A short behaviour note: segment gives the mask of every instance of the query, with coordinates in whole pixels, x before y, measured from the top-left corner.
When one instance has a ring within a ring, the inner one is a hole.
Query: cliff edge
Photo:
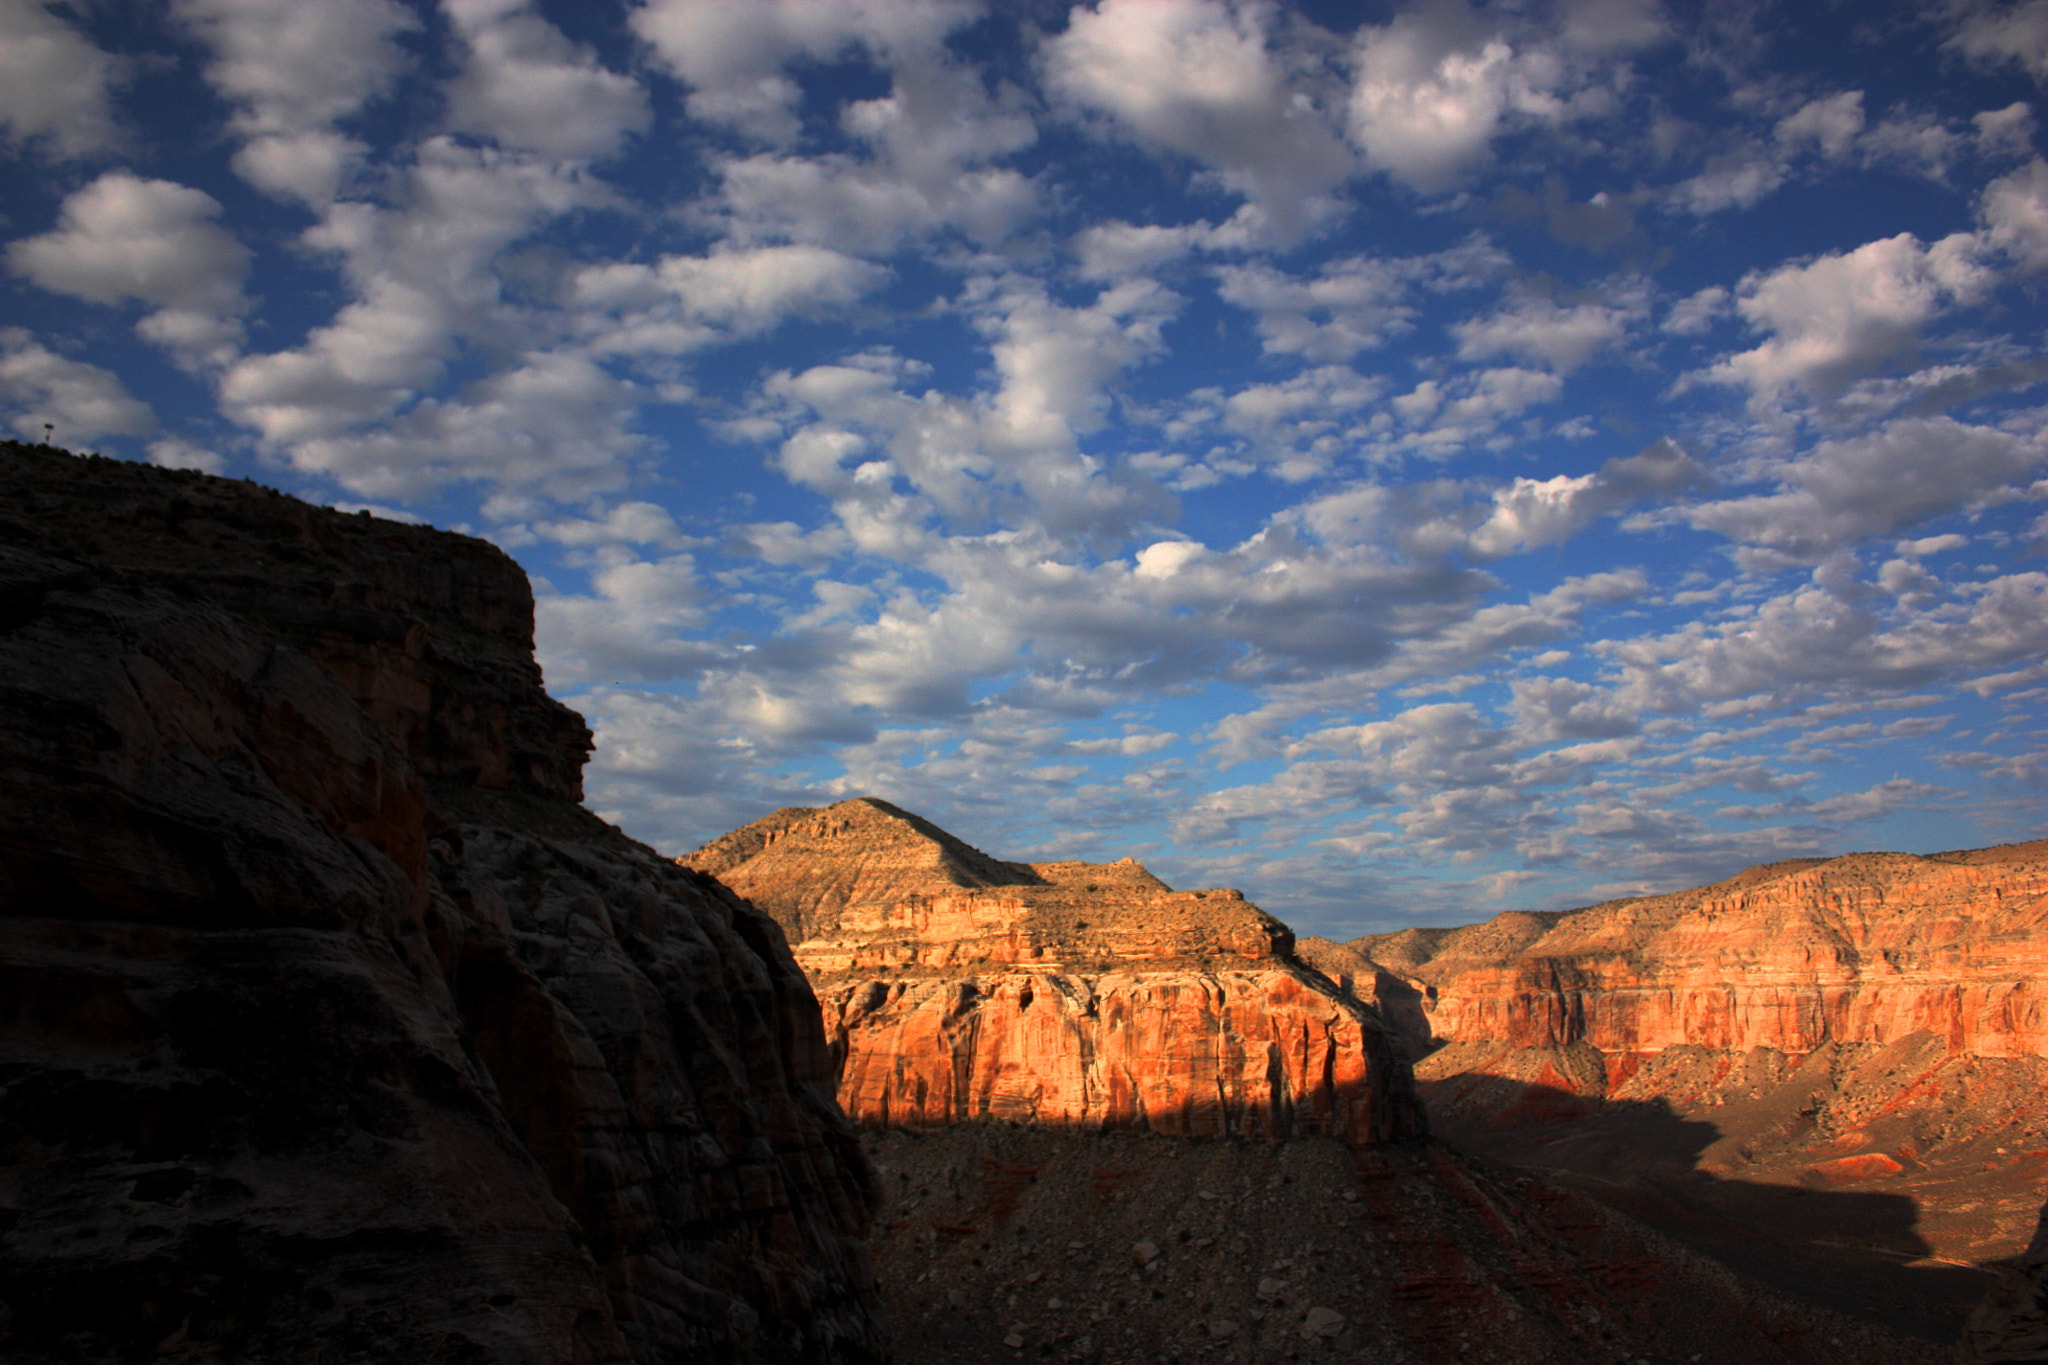
[[[831,1096],[832,1066],[811,994],[774,923],[717,886],[632,842],[578,805],[588,731],[540,686],[525,575],[495,547],[458,535],[315,508],[254,485],[0,443],[0,1356],[9,1360],[651,1362],[698,1350],[756,1359],[871,1360],[884,1354],[862,1241],[872,1204],[872,1176]]]
[[[930,1129],[980,1117],[1088,1129],[1273,1139],[1327,1133],[1361,1145],[1420,1137],[1423,1129],[1406,1060],[1377,1012],[1339,991],[1295,959],[1291,932],[1232,890],[1175,892],[1135,862],[1026,864],[996,860],[888,802],[862,797],[823,809],[787,808],[719,839],[680,861],[715,877],[781,922],[820,999],[826,1033],[839,1062],[839,1100],[861,1124]]]

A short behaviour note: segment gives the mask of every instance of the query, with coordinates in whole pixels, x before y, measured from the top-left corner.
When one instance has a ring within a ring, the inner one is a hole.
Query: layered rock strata
[[[1999,1058],[2048,1056],[2048,936],[2048,841],[1929,856],[1871,853],[1759,866],[1723,883],[1673,895],[1620,901],[1562,914],[1513,913],[1461,930],[1411,930],[1354,941],[1350,948],[1424,991],[1429,1029],[1435,1040],[1555,1048],[1583,1042],[1607,1057],[1651,1055],[1679,1045],[1804,1056],[1827,1044],[1886,1044],[1923,1030],[1956,1053]]]
[[[682,861],[717,878],[779,920],[819,995],[827,1037],[840,1062],[839,1101],[858,1123],[926,1129],[981,1117],[1077,1128],[1266,1138],[1328,1133],[1358,1144],[1414,1138],[1423,1131],[1406,1063],[1380,1016],[1295,959],[1290,932],[1232,890],[1174,892],[1135,862],[1022,864],[998,861],[886,802],[864,798],[821,809],[784,809],[720,839]]]
[[[774,923],[716,885],[635,844],[579,807],[585,727],[541,690],[525,576],[497,549],[465,537],[314,508],[254,486],[10,444],[0,448],[0,1356],[8,1360],[653,1362],[699,1352],[758,1359],[858,1360],[882,1355],[863,1247],[872,1177],[831,1097],[831,1063],[812,996]]]
[[[1412,930],[1311,949],[1311,960],[1387,1005],[1418,1056],[1417,1076],[1435,1127],[1467,1148],[1538,1167],[1660,1227],[1713,1244],[1734,1264],[1790,1287],[1831,1276],[1842,1298],[1885,1321],[1909,1298],[1928,1309],[1923,1335],[1953,1334],[1984,1282],[1966,1266],[2001,1261],[2028,1243],[2048,1162],[2048,842],[1931,855],[1871,854],[1773,864],[1697,890],[1547,914],[1513,913],[1468,928]],[[1915,1288],[1901,1295],[1899,1266],[1912,1266]]]

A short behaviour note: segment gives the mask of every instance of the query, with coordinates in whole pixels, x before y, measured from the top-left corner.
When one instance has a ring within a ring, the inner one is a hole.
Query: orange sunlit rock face
[[[1266,1138],[1321,1132],[1365,1144],[1420,1135],[1410,1073],[1379,1014],[1305,968],[1294,955],[1292,934],[1233,890],[1174,892],[1130,859],[1112,864],[999,862],[887,803],[863,798],[820,810],[784,810],[715,842],[683,862],[715,876],[781,921],[819,996],[827,1038],[841,1059],[839,1100],[853,1118],[868,1125],[928,1128],[979,1118],[1178,1135]]]
[[[1653,1054],[1678,1046],[1807,1055],[1825,1045],[1886,1044],[1924,1030],[1952,1051],[1986,1059],[2048,1056],[2048,935],[2048,842],[1928,857],[1879,853],[1770,865],[1701,889],[1549,915],[1517,914],[1459,931],[1413,931],[1356,941],[1349,947],[1435,996],[1423,1008],[1435,1039],[1536,1049],[1586,1043],[1604,1055]]]

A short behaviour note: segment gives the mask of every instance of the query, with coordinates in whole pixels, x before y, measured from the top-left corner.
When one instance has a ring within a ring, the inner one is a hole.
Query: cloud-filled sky
[[[330,0],[0,1],[0,423],[23,437],[255,479],[317,501],[466,529],[501,544],[533,574],[547,679],[596,729],[591,804],[673,854],[780,806],[883,795],[1008,858],[1140,858],[1176,886],[1235,885],[1304,932],[1350,935],[1687,886],[1769,859],[1874,847],[1926,851],[2048,835],[2048,309],[2048,164],[2041,159],[2048,2],[1308,4],[1125,0],[1030,5],[959,0]]]

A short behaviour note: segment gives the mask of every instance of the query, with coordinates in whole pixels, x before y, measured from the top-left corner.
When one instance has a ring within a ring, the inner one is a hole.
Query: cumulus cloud
[[[1471,536],[1471,552],[1488,558],[1524,549],[1561,543],[1599,518],[1621,510],[1646,497],[1665,497],[1704,481],[1704,470],[1680,448],[1668,441],[1655,444],[1637,455],[1610,460],[1594,473],[1537,480],[1522,476],[1493,493],[1493,511]]]
[[[354,296],[329,322],[312,330],[297,348],[244,357],[223,375],[219,392],[224,410],[274,445],[287,449],[312,440],[340,441],[352,428],[398,412],[439,376],[460,337],[476,337],[501,354],[526,328],[520,312],[508,303],[491,268],[501,252],[550,217],[595,201],[599,192],[574,172],[544,160],[434,138],[423,144],[396,183],[393,207],[347,202],[332,205],[304,241],[337,263]],[[437,424],[417,421],[410,436],[342,441],[352,454],[342,461],[333,446],[301,455],[308,469],[351,469],[350,476],[422,489],[421,472],[440,462],[419,459],[418,439]],[[381,449],[401,466],[377,475],[367,465]],[[472,467],[466,455],[449,466]],[[528,466],[508,459],[507,470]]]
[[[618,263],[586,267],[575,274],[569,285],[570,303],[591,310],[586,326],[599,331],[594,344],[607,353],[664,353],[690,351],[723,340],[767,332],[789,317],[821,315],[852,303],[881,284],[889,276],[886,269],[820,246],[774,246],[720,251],[704,256],[667,256],[654,265]]]
[[[494,138],[501,146],[564,159],[602,158],[617,151],[625,135],[646,128],[650,113],[644,93],[633,79],[604,69],[589,49],[571,43],[526,0],[448,0],[448,14],[469,48],[467,62],[448,94],[454,126]]]
[[[1777,122],[1774,132],[1778,142],[1794,149],[1811,144],[1828,158],[1838,160],[1846,157],[1864,127],[1863,91],[1855,90],[1811,100]]]
[[[1505,356],[1566,374],[1606,350],[1620,346],[1630,328],[1648,316],[1648,289],[1641,281],[1624,281],[1607,300],[1564,304],[1526,290],[1514,292],[1508,303],[1490,315],[1453,325],[1461,359],[1486,359]]]
[[[686,637],[705,620],[706,591],[690,554],[674,554],[651,560],[630,557],[591,574],[592,593],[585,595],[543,593],[535,597],[537,651],[549,681],[558,687],[600,682],[683,681],[719,657],[717,648]],[[618,531],[615,518],[599,529]],[[640,528],[635,535],[659,528]]]
[[[360,141],[336,131],[334,125],[388,90],[409,62],[394,38],[420,27],[412,13],[392,0],[360,0],[346,4],[306,4],[293,0],[178,0],[173,11],[212,51],[206,80],[236,110],[229,126],[245,143],[233,159],[236,172],[265,192],[319,205],[331,201],[368,150]]]
[[[523,495],[533,489],[564,499],[616,488],[626,479],[625,461],[643,444],[626,426],[638,402],[637,390],[578,353],[532,353],[454,396],[424,399],[373,430],[313,435],[289,443],[285,453],[295,469],[329,478],[368,498],[417,499],[450,482],[473,481],[495,490],[484,511],[505,520],[527,513]]]
[[[1954,27],[1946,45],[1976,61],[1989,65],[2017,64],[2038,80],[2048,80],[2048,0],[2020,0],[2006,5],[1995,0],[1950,0],[1947,17]]]
[[[1980,198],[1979,209],[1990,245],[2017,261],[2024,270],[2037,271],[2048,266],[2048,164],[2037,157],[2019,170],[1988,185]]]
[[[1736,309],[1753,328],[1772,334],[1759,347],[1729,357],[1710,372],[1712,379],[1749,386],[1760,401],[1773,399],[1794,385],[1820,397],[1833,397],[1851,380],[1869,372],[1909,347],[1945,306],[1972,301],[1989,285],[1992,276],[1980,262],[1976,235],[1956,233],[1929,245],[1903,232],[1842,254],[1831,254],[1746,276],[1738,291]]]
[[[1115,129],[1151,149],[1185,156],[1206,167],[1228,187],[1259,204],[1283,236],[1293,236],[1328,210],[1322,196],[1353,170],[1354,161],[1319,102],[1315,80],[1269,27],[1274,12],[1260,5],[1231,6],[1216,0],[1106,0],[1095,9],[1074,6],[1064,30],[1041,48],[1047,89],[1080,110],[1105,115]]]
[[[1584,3],[1562,7],[1560,33],[1513,32],[1478,14],[1461,0],[1446,0],[1405,12],[1387,25],[1361,27],[1353,54],[1354,80],[1349,102],[1349,131],[1368,164],[1428,195],[1450,190],[1490,158],[1493,141],[1516,126],[1553,126],[1614,108],[1612,92],[1601,80],[1602,61],[1656,41],[1664,31],[1653,4]]]
[[[694,118],[725,124],[761,139],[786,143],[797,136],[800,89],[784,68],[798,58],[828,62],[856,45],[887,64],[931,60],[947,34],[978,16],[982,7],[973,0],[766,0],[745,4],[705,4],[695,0],[652,0],[632,12],[631,25],[670,70],[691,87],[687,108]]]
[[[134,300],[157,307],[137,329],[192,363],[220,364],[231,358],[242,334],[236,317],[246,306],[240,291],[248,266],[248,251],[213,221],[222,212],[219,203],[206,193],[167,181],[141,178],[125,171],[110,171],[65,199],[56,228],[47,234],[14,242],[8,249],[8,267],[46,289],[106,305]]]
[[[4,398],[9,426],[25,440],[44,441],[46,423],[53,429],[48,437],[60,445],[90,442],[104,436],[147,434],[157,425],[149,406],[134,398],[112,372],[53,353],[20,327],[0,328],[0,398]]]
[[[1823,565],[1810,584],[1766,600],[1752,613],[1724,623],[1699,622],[1671,634],[1604,643],[1600,651],[1623,670],[1623,701],[1636,708],[1664,710],[1750,698],[1781,706],[1837,689],[1878,690],[1916,687],[1940,680],[1957,680],[2037,656],[2048,647],[2048,575],[2022,572],[1964,586],[1932,606],[1899,605],[1880,611],[1837,566]]]
[[[61,156],[78,156],[112,146],[118,137],[109,95],[117,72],[114,61],[38,0],[0,0],[0,125],[15,143],[41,145]]]
[[[1760,567],[1817,560],[1870,538],[1885,536],[1930,519],[2019,493],[2015,484],[2041,465],[2045,453],[2040,435],[2022,436],[1994,427],[1968,425],[1946,417],[1897,419],[1870,433],[1822,442],[1810,453],[1787,463],[1778,472],[1779,492],[1699,503],[1678,513],[1693,525],[1719,533],[1759,553],[1749,560]]]
[[[1473,286],[1500,274],[1506,259],[1484,239],[1476,237],[1450,250],[1421,256],[1386,258],[1346,257],[1326,263],[1310,276],[1293,275],[1265,263],[1217,268],[1220,296],[1254,314],[1263,346],[1269,354],[1294,355],[1317,361],[1346,360],[1411,329],[1417,314],[1410,295],[1423,290],[1439,293]]]

